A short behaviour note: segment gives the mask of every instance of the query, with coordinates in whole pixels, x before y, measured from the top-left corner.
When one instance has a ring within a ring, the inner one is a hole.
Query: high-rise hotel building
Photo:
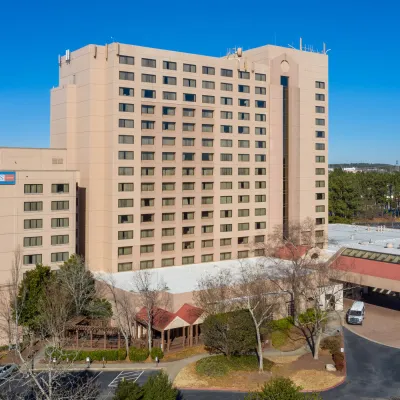
[[[58,243],[53,237],[58,232],[51,222],[58,212],[51,206],[35,211],[34,219],[42,219],[42,224],[32,228],[24,224],[31,214],[23,204],[46,195],[65,197],[68,193],[53,191],[54,185],[69,185],[69,196],[76,195],[76,204],[71,198],[68,213],[76,213],[76,217],[71,216],[69,244],[74,244],[75,251],[84,255],[91,269],[116,272],[142,268],[153,268],[250,257],[255,255],[252,244],[264,241],[273,228],[310,217],[315,220],[317,237],[323,239],[327,221],[328,56],[324,53],[316,53],[268,45],[246,51],[239,50],[220,58],[114,43],[105,46],[89,45],[59,58],[59,86],[51,90],[51,149],[46,151],[62,152],[63,164],[50,165],[56,172],[38,172],[28,183],[43,186],[43,193],[24,192],[25,170],[4,155],[11,149],[0,149],[0,170],[16,173],[16,185],[0,185],[0,234],[14,238],[0,241],[1,264],[8,263],[16,245],[21,246],[25,261],[31,264],[30,255],[41,254],[43,263],[58,263]],[[35,246],[25,246],[27,237],[44,236]],[[35,160],[39,150],[26,150]],[[14,207],[2,207],[8,201],[13,201]]]

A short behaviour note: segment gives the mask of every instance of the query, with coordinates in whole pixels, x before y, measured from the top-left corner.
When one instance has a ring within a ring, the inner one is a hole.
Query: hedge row
[[[66,360],[67,358],[71,361],[85,361],[88,356],[91,361],[102,361],[104,357],[104,361],[120,361],[125,360],[127,355],[125,349],[111,350],[100,350],[86,351],[82,350],[78,351],[68,350],[63,350],[55,349],[50,347],[46,349],[46,353],[48,357],[55,358],[58,360]]]
[[[129,358],[131,362],[142,362],[146,360],[148,358],[149,354],[149,350],[146,348],[142,348],[130,347],[129,352]]]

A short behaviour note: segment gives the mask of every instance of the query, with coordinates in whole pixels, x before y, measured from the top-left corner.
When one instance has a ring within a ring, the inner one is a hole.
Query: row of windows
[[[24,229],[42,229],[43,227],[43,220],[41,219],[25,219],[24,222]],[[69,218],[52,218],[51,221],[51,227],[54,228],[65,228],[69,227]]]
[[[24,187],[24,193],[27,194],[39,194],[43,193],[43,184],[25,184]],[[69,184],[52,184],[51,187],[51,193],[69,193]]]
[[[145,58],[141,58],[141,67],[156,68],[157,66],[157,61],[154,59]],[[133,56],[119,55],[119,64],[135,65],[134,58]],[[197,71],[197,65],[187,63],[183,63],[182,70],[183,72],[196,73]],[[162,61],[163,69],[177,71],[177,63],[172,61]],[[202,74],[209,75],[215,75],[216,71],[215,67],[209,66],[202,66],[201,68]],[[233,69],[220,68],[220,75],[226,77],[233,77]],[[250,73],[246,71],[238,71],[238,78],[245,79],[250,79]],[[260,81],[266,81],[266,74],[259,73],[255,73],[255,80]]]
[[[42,246],[42,236],[37,236],[35,237],[24,237],[23,244],[24,247],[29,247]],[[51,236],[51,245],[62,245],[69,244],[69,235],[55,235]]]
[[[40,264],[42,263],[42,254],[34,254],[30,255],[24,255],[23,260],[23,264],[25,265]],[[57,253],[51,253],[51,262],[64,262],[68,260],[69,258],[69,252],[59,252]]]
[[[43,209],[43,203],[42,201],[38,201],[36,202],[24,202],[24,211],[42,211]],[[69,201],[52,201],[51,204],[51,210],[55,211],[62,210],[69,210]]]

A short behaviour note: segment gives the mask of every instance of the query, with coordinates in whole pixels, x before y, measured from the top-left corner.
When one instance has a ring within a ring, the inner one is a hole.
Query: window
[[[182,204],[183,206],[190,205],[194,205],[195,201],[195,198],[193,197],[183,197],[182,200]]]
[[[163,243],[162,246],[162,250],[163,252],[168,251],[174,251],[175,247],[175,243]]]
[[[232,202],[232,196],[220,196],[220,204],[231,204]]]
[[[193,212],[183,212],[182,215],[182,220],[193,220],[195,215],[195,213]]]
[[[121,208],[129,207],[133,207],[133,199],[118,199],[118,207]]]
[[[315,124],[321,126],[325,126],[325,119],[321,119],[317,118],[315,120]]]
[[[246,140],[239,140],[238,143],[238,147],[241,148],[249,148],[250,146],[250,141]]]
[[[238,126],[238,133],[241,134],[249,134],[250,132],[250,128],[247,126]]]
[[[266,148],[266,142],[264,141],[255,141],[255,148]]]
[[[185,176],[194,176],[195,172],[195,168],[188,168],[184,167],[186,168],[182,168],[182,175]]]
[[[68,260],[69,258],[69,252],[59,252],[57,253],[51,253],[51,262],[64,262]]]
[[[166,130],[173,131],[175,130],[175,122],[162,122],[162,130]]]
[[[143,58],[142,57],[141,62],[142,67],[147,67],[156,68],[156,60],[154,59]]]
[[[155,127],[155,122],[153,121],[142,121],[141,124],[141,129],[143,130],[150,129],[154,129]]]
[[[176,92],[171,92],[163,91],[163,99],[166,100],[175,100],[177,99]]]
[[[222,89],[220,90],[227,91],[233,91],[233,84],[229,83],[221,83],[220,88]]]
[[[27,194],[34,194],[43,193],[43,184],[25,184],[24,187],[24,193]]]
[[[250,169],[248,168],[238,168],[238,175],[250,175]]]
[[[194,161],[195,159],[195,153],[188,153],[184,152],[186,153],[182,153],[182,160],[185,161]]]
[[[222,238],[224,239],[220,239],[220,246],[230,246],[231,244],[231,238]]]
[[[325,175],[325,168],[316,168],[315,172],[317,176],[318,175]]]
[[[41,246],[42,244],[42,236],[37,236],[39,237],[24,237],[23,243],[23,247],[30,247]],[[67,236],[68,238],[68,235]]]
[[[206,255],[202,255],[201,258],[201,262],[212,262],[213,260],[213,254],[208,254]]]
[[[233,99],[229,97],[221,97],[221,105],[233,105]]]
[[[183,70],[184,72],[188,72],[195,73],[196,71],[196,65],[190,64],[185,64],[184,62],[183,66]]]
[[[155,168],[153,167],[142,167],[141,170],[141,176],[154,176],[154,172]]]
[[[162,145],[165,146],[174,146],[175,144],[175,138],[173,137],[163,137],[162,140]]]
[[[127,80],[134,81],[134,74],[133,72],[119,71],[119,79],[122,80]]]
[[[232,216],[232,210],[220,210],[220,218],[231,218]]]
[[[318,205],[315,207],[315,211],[318,212],[325,212],[325,205]]]
[[[194,190],[195,188],[195,183],[191,182],[185,182],[183,183],[182,184],[182,190]]]
[[[258,108],[266,108],[266,101],[256,100],[255,101],[255,107]]]
[[[256,112],[255,116],[255,120],[258,121],[265,122],[266,120],[266,114],[257,114]]]
[[[143,239],[147,238],[151,238],[154,237],[154,230],[152,229],[147,229],[145,230],[141,230],[141,238]]]
[[[175,183],[162,183],[162,191],[174,191],[175,189]]]
[[[202,69],[202,73],[205,74],[211,75],[215,75],[215,68],[213,67],[203,66]]]
[[[118,256],[120,256],[131,255],[132,253],[132,246],[128,246],[126,247],[118,247]]]
[[[194,117],[195,115],[195,109],[187,108],[183,108],[183,117]]]
[[[315,143],[315,150],[325,150],[325,144],[323,143]]]
[[[241,120],[250,120],[250,114],[248,113],[238,112],[238,119]]]
[[[183,131],[189,131],[193,132],[195,129],[195,124],[193,123],[183,123],[182,127]]]
[[[325,131],[316,131],[315,134],[316,138],[325,138]]]
[[[202,161],[213,161],[213,155],[215,154],[211,153],[202,153]]]
[[[227,167],[225,168],[221,168],[220,170],[220,174],[223,175],[232,175],[232,169],[231,167]]]
[[[249,209],[239,209],[238,212],[238,217],[249,217],[250,214]]]
[[[230,260],[232,257],[232,253],[230,252],[222,252],[224,253],[220,253],[220,258],[221,262],[223,260]]]
[[[119,55],[119,63],[122,64],[134,65],[134,57],[130,56]]]
[[[174,161],[175,159],[175,153],[173,152],[163,152],[162,155],[162,160],[165,161]]]
[[[325,187],[325,181],[321,180],[317,180],[319,181],[316,181],[316,185],[314,186],[319,187]]]
[[[238,231],[242,231],[249,230],[249,223],[238,223]]]
[[[121,192],[126,192],[133,191],[133,183],[118,183],[118,191]]]
[[[315,112],[318,113],[325,113],[325,107],[321,106],[316,106],[315,108]]]
[[[220,113],[221,119],[233,119],[233,113],[231,112],[225,111],[221,111]]]
[[[320,81],[316,81],[315,84],[315,88],[321,89],[325,89],[325,82]]]
[[[249,189],[250,187],[250,183],[247,181],[242,181],[238,182],[238,188],[241,189]]]
[[[131,223],[133,223],[133,215],[131,214],[127,215],[118,215],[118,224]]]
[[[163,167],[162,170],[162,175],[165,176],[174,176],[175,174],[175,167]],[[169,153],[170,154],[175,154],[173,153]],[[169,154],[167,153],[165,153],[165,154]]]
[[[52,201],[51,204],[51,210],[55,211],[58,210],[69,210],[69,201]]]
[[[221,133],[232,133],[233,131],[233,127],[230,125],[221,125],[220,128]]]
[[[202,88],[205,89],[215,89],[215,82],[211,81],[202,81]]]
[[[228,190],[232,189],[232,182],[220,182],[220,189],[223,190]]]
[[[141,113],[144,114],[154,114],[155,110],[155,106],[149,105],[142,105],[141,108]]]
[[[194,243],[196,242],[192,241],[187,241],[182,243],[182,249],[185,250],[190,249],[194,249]]]
[[[133,266],[132,262],[127,262],[123,263],[118,263],[118,272],[121,272],[128,271],[132,270]]]
[[[142,89],[142,98],[156,98],[156,92],[157,91],[153,90]]]
[[[214,114],[214,111],[212,110],[204,110],[203,108],[202,113],[202,118],[213,118]],[[213,126],[212,124],[211,126]]]
[[[221,153],[220,156],[220,160],[223,161],[232,161],[233,157],[232,159],[232,154],[226,153]]]
[[[266,181],[256,181],[255,184],[255,189],[265,189],[266,187]]]
[[[212,205],[213,203],[213,197],[202,197],[201,200],[201,204],[206,205]]]
[[[141,214],[141,222],[143,223],[154,222],[154,214]]]
[[[255,80],[258,81],[266,81],[266,74],[259,73],[255,73]]]
[[[232,232],[232,224],[221,224],[220,227],[220,232]]]
[[[24,265],[39,264],[43,263],[42,262],[42,255],[40,254],[35,254],[33,255],[24,255],[23,262]]]
[[[261,229],[266,229],[266,222],[255,222],[255,228],[256,230]]]
[[[266,175],[266,168],[255,168],[255,175]]]
[[[265,162],[266,160],[266,155],[262,154],[256,154],[255,157],[255,161],[258,162]]]
[[[202,97],[202,101],[203,103],[214,104],[215,102],[215,96],[211,96],[203,95]]]
[[[24,222],[24,229],[41,229],[43,226],[43,220],[41,219],[25,219]]]
[[[221,76],[229,77],[233,77],[233,70],[229,69],[225,69],[221,68],[220,75],[221,73]]]
[[[238,161],[241,162],[249,162],[250,160],[250,155],[248,154],[238,154]]]
[[[154,137],[152,136],[142,136],[141,139],[141,145],[154,145]]]
[[[266,195],[255,195],[255,202],[266,202]]]
[[[162,204],[163,208],[165,206],[174,206],[175,204],[175,198],[163,198],[162,200]]]
[[[205,225],[207,226],[202,226],[201,229],[201,233],[205,234],[209,233],[213,233],[213,225]]]
[[[194,234],[194,228],[193,226],[191,227],[183,227],[182,229],[182,233],[183,235],[187,235]]]
[[[176,77],[164,76],[163,77],[163,84],[168,85],[177,85],[177,79]],[[168,92],[163,92],[166,93]]]
[[[128,119],[119,119],[119,127],[124,128],[134,128],[134,120]]]
[[[69,235],[53,235],[55,236],[51,236],[51,245],[64,245],[69,243]]]
[[[132,151],[119,151],[118,154],[118,159],[123,160],[133,160],[134,158],[134,152]]]
[[[325,94],[321,94],[317,93],[315,95],[315,100],[318,101],[325,101]]]
[[[184,78],[183,81],[183,86],[188,87],[196,87],[196,81],[197,80],[193,79]]]
[[[156,75],[144,74],[142,74],[141,77],[141,81],[144,83],[156,83]]]
[[[134,90],[133,88],[119,87],[119,95],[123,96],[127,96],[132,97],[134,96]]]
[[[154,260],[148,260],[146,261],[141,261],[140,263],[140,267],[141,271],[143,269],[147,269],[154,268]]]
[[[161,266],[164,267],[169,267],[174,265],[174,258],[166,258],[161,260]]]
[[[154,198],[145,198],[141,199],[141,207],[153,207],[154,205]]]
[[[141,191],[143,192],[150,191],[154,191],[154,183],[141,183]]]
[[[176,62],[168,61],[163,61],[163,69],[174,70],[178,69],[177,68],[177,64]]]
[[[248,258],[249,254],[249,251],[247,250],[243,250],[245,251],[238,251],[238,259],[241,259]]]
[[[69,218],[52,218],[51,221],[51,227],[54,228],[62,228],[69,227]]]
[[[187,257],[182,257],[182,265],[193,264],[194,262],[194,256],[185,256]]]
[[[238,203],[249,203],[250,199],[250,196],[248,195],[239,195],[238,198]]]
[[[325,193],[316,193],[316,200],[324,200],[325,198]]]
[[[226,139],[221,139],[220,142],[220,146],[223,147],[232,147],[232,140]]]
[[[162,231],[162,236],[164,237],[171,236],[175,236],[175,228],[163,228]]]
[[[315,224],[317,225],[321,225],[325,224],[325,218],[316,218],[315,220]]]
[[[250,86],[244,85],[238,85],[238,92],[243,93],[250,93]],[[240,98],[239,101],[239,105],[241,105],[240,102]]]
[[[175,107],[164,107],[162,108],[163,114],[163,115],[174,116],[175,114]]]
[[[195,102],[196,100],[196,94],[192,94],[184,93],[183,96],[183,101],[191,102]]]
[[[212,133],[213,131],[213,129],[214,125],[210,124],[202,124],[202,132],[208,133]]]
[[[213,190],[213,182],[202,182],[202,190]]]
[[[264,208],[256,208],[255,210],[255,214],[253,215],[258,216],[265,216],[266,214],[266,209]]]
[[[266,88],[264,87],[255,87],[255,94],[264,95],[266,95]]]
[[[132,135],[119,135],[119,138],[118,143],[121,144],[134,144],[134,136]]]
[[[250,73],[245,71],[238,71],[238,77],[241,79],[250,79]]]
[[[202,168],[202,175],[205,176],[212,176],[213,174],[213,168]]]
[[[238,99],[238,105],[244,107],[249,107],[250,105],[250,100],[248,99]]]

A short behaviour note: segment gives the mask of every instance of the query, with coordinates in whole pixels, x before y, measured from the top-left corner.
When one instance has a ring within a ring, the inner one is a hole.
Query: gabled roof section
[[[189,324],[193,324],[195,322],[202,316],[203,312],[203,310],[197,307],[191,305],[187,303],[186,303],[182,305],[182,307],[174,314],[179,317],[185,321]]]
[[[163,330],[164,329],[175,319],[176,315],[166,310],[159,308],[154,308],[153,311],[153,326],[157,329]],[[137,319],[144,323],[148,323],[147,309],[144,306],[137,314]]]

